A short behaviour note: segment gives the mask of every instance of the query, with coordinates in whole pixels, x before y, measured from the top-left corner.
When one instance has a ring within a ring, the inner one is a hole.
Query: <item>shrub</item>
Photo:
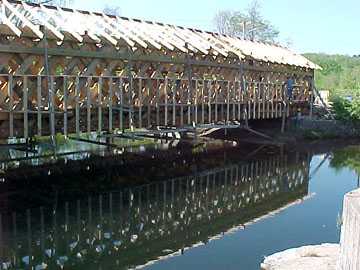
[[[332,99],[333,105],[333,110],[335,114],[336,119],[340,120],[349,121],[359,121],[360,119],[360,98],[356,96],[351,101],[345,98],[338,96]]]

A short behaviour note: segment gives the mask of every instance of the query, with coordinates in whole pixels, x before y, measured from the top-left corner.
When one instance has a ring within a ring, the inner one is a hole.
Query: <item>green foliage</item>
[[[279,35],[279,31],[267,20],[262,17],[261,12],[261,6],[259,0],[253,0],[250,5],[246,11],[219,11],[216,15],[214,19],[215,24],[218,32],[222,34],[227,34],[227,35],[244,37],[247,39],[273,43],[276,42]]]
[[[358,146],[351,146],[344,149],[338,150],[333,153],[333,157],[331,161],[330,162],[330,166],[334,168],[339,170],[346,167],[353,170],[359,175],[360,175],[360,147]]]
[[[333,95],[346,95],[360,92],[360,57],[356,56],[351,57],[346,55],[335,55],[319,54],[311,53],[309,54],[304,54],[305,57],[322,67],[322,70],[316,71],[315,83],[317,88],[323,90],[330,90]]]
[[[360,99],[358,96],[354,96],[352,101],[350,101],[340,96],[336,96],[332,99],[333,103],[333,110],[335,114],[335,116],[338,120],[353,121],[359,121],[360,119]]]

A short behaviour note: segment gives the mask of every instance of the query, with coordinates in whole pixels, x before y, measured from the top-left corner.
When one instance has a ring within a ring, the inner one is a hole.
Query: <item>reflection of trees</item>
[[[355,171],[359,176],[360,174],[360,147],[358,146],[351,146],[346,148],[334,151],[333,156],[332,160],[331,158],[330,166],[338,170],[342,169],[343,168],[348,168]]]
[[[29,210],[24,214],[2,215],[1,229],[2,243],[0,256],[9,269],[27,268],[31,265],[36,266],[46,263],[49,269],[58,269],[62,264],[67,269],[77,268],[82,269],[126,269],[132,266],[143,264],[164,254],[164,250],[175,251],[199,242],[207,242],[209,238],[268,213],[307,195],[309,172],[308,159],[301,159],[292,165],[286,158],[274,157],[267,160],[231,165],[201,172],[189,177],[183,177],[164,182],[155,183],[138,188],[125,191],[116,191],[71,202],[49,209],[42,208]]]

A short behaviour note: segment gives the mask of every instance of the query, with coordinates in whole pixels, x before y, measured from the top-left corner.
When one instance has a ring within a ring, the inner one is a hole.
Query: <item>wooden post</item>
[[[110,133],[112,133],[113,129],[113,79],[111,76],[109,79],[109,95],[108,100],[109,98],[108,108],[109,112],[108,127]]]
[[[88,77],[87,80],[86,94],[87,100],[86,98],[87,118],[87,133],[90,133],[91,131],[91,92],[90,85],[91,87],[92,78],[90,77]]]
[[[120,78],[119,85],[119,96],[120,100],[119,117],[119,127],[122,132],[124,132],[123,114],[123,108],[124,104],[123,97],[123,80],[124,79]]]
[[[42,101],[41,88],[42,78],[41,76],[37,76],[37,132],[38,136],[41,136],[42,132]]]
[[[75,116],[76,134],[78,138],[80,135],[80,106],[79,101],[80,103],[79,91],[80,81],[78,75],[75,79]]]
[[[159,127],[160,125],[160,80],[158,79],[156,79],[156,126]]]
[[[285,132],[286,118],[286,111],[288,104],[286,101],[284,110],[282,110],[282,122],[281,129],[281,133],[284,133]]]
[[[173,83],[172,88],[172,103],[173,109],[172,118],[172,122],[173,126],[176,126],[176,93],[178,89],[177,88],[177,81],[175,80],[174,79],[175,85]]]
[[[102,93],[103,81],[101,77],[99,77],[98,86],[98,130],[99,134],[101,132],[103,127],[102,112]]]
[[[68,96],[67,81],[67,77],[63,77],[63,102],[64,120],[64,136],[66,137],[68,134]]]
[[[345,270],[356,270],[360,269],[360,249],[359,245],[360,239],[360,203],[360,189],[347,193],[344,197],[343,210],[343,222],[341,230],[340,250],[340,254],[338,264],[338,269]]]
[[[164,87],[164,104],[165,102],[164,107],[165,105],[164,112],[164,126],[166,127],[168,124],[168,78],[165,78]]]
[[[29,134],[28,133],[28,127],[29,129],[28,122],[28,78],[29,77],[25,76],[23,78],[23,101],[23,129],[24,133],[23,134],[25,139],[27,139]]]
[[[212,97],[213,81],[209,81],[210,84],[208,88],[208,116],[209,124],[213,123],[212,122],[212,102],[211,104]]]
[[[311,92],[310,93],[310,119],[312,119],[313,115],[313,105],[315,104],[313,104],[315,97],[314,99],[315,90],[314,92],[315,82],[315,72],[313,71],[310,83],[311,84],[310,87]]]
[[[139,121],[139,128],[142,128],[142,112],[143,100],[142,91],[143,87],[142,84],[142,80],[143,79],[139,78],[139,86],[138,93],[139,105],[138,103],[139,109],[138,113]]]
[[[193,93],[192,82],[193,76],[192,71],[192,67],[190,61],[191,60],[190,58],[189,51],[186,55],[187,65],[186,70],[187,68],[188,84],[188,93],[187,97],[188,119],[188,124],[191,125],[191,112],[193,107],[192,100],[192,91]],[[188,48],[188,44],[186,42],[185,46],[187,50]]]
[[[203,85],[201,94],[202,96],[201,111],[202,111],[201,114],[201,123],[204,124],[205,124],[205,97],[206,85],[207,81],[205,80],[203,80]]]
[[[133,76],[132,71],[133,67],[132,58],[132,49],[129,47],[128,46],[129,54],[128,70],[129,88],[129,127],[132,132],[134,129],[134,121],[133,117],[134,111],[133,97],[134,89]]]
[[[215,82],[215,103],[214,101],[215,107],[215,123],[219,122],[218,121],[218,96],[219,88],[216,86],[218,86],[216,80]]]
[[[226,81],[226,92],[227,90],[226,104],[227,108],[226,109],[226,124],[228,124],[230,120],[230,81]]]
[[[194,120],[196,126],[198,122],[198,81],[196,78],[195,83],[195,94],[194,107],[195,113]]]
[[[50,117],[50,121],[51,135],[54,141],[55,135],[55,105],[54,94],[55,96],[54,87],[54,77],[52,76],[50,76],[50,78],[48,76],[48,80],[50,79],[50,92],[49,99]]]

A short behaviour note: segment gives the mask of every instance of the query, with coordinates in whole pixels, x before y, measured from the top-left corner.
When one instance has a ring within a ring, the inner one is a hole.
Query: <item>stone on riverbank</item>
[[[323,245],[311,246],[306,246],[298,248],[291,249],[268,256],[261,265],[261,270],[335,270],[340,248],[338,244],[321,244]]]

